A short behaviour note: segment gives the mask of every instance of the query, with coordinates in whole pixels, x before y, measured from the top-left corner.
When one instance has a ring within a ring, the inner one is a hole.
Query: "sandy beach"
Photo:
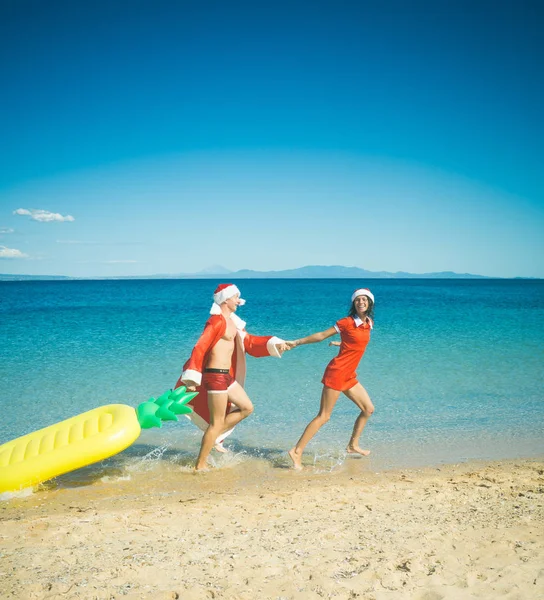
[[[282,600],[319,598],[409,599],[426,600],[482,598],[535,599],[544,597],[544,460],[534,460],[470,463],[397,471],[373,472],[360,460],[348,460],[337,473],[319,473],[243,464],[198,475],[173,471],[81,487],[44,489],[26,498],[16,498],[0,503],[0,594],[1,598],[40,599],[252,599],[261,598]]]

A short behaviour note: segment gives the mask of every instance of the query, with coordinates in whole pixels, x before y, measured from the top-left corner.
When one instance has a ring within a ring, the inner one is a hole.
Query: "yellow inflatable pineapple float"
[[[3,444],[0,448],[0,492],[21,490],[60,475],[105,459],[118,453],[130,446],[139,436],[142,428],[161,427],[163,421],[172,420],[177,421],[180,414],[188,414],[193,411],[187,404],[197,393],[187,393],[185,386],[172,391],[166,392],[156,399],[152,398],[135,408],[122,404],[105,405]]]

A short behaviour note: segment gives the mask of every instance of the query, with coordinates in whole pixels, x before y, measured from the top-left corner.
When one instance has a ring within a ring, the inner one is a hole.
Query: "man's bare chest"
[[[226,330],[221,339],[225,340],[226,341],[232,341],[235,339],[236,335],[236,326],[231,322],[227,322],[227,326]]]

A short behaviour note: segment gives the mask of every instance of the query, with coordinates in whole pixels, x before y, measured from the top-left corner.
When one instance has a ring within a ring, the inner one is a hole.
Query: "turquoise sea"
[[[359,377],[377,407],[361,443],[373,451],[366,464],[375,470],[473,460],[544,456],[544,280],[336,280],[235,280],[248,303],[237,312],[252,333],[292,339],[328,328],[347,313],[352,290],[367,285],[376,296],[375,329],[359,369]],[[0,444],[106,403],[125,403],[133,406],[172,387],[206,321],[216,280],[96,280],[90,281],[37,281],[0,283]],[[256,410],[229,438],[230,455],[214,459],[219,467],[233,460],[279,468],[287,466],[286,453],[318,410],[323,369],[338,349],[325,342],[288,351],[282,359],[248,357],[247,390]],[[167,422],[162,429],[144,431],[138,441],[121,455],[93,467],[94,474],[120,473],[143,463],[146,469],[189,468],[197,455],[201,434],[184,416],[178,423]],[[346,462],[345,449],[357,411],[349,400],[341,396],[331,420],[308,446],[306,461],[317,473],[335,469]]]

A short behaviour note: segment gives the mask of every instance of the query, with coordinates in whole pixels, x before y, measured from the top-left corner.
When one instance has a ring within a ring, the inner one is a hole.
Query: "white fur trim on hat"
[[[240,291],[236,285],[231,284],[214,293],[213,297],[214,303],[211,308],[210,314],[221,314],[220,305],[229,299],[237,294],[240,294]],[[245,304],[245,300],[239,297],[239,305],[241,306]]]
[[[227,300],[237,294],[240,294],[240,291],[236,285],[230,284],[214,294],[213,299],[216,304],[220,305]]]
[[[352,294],[351,298],[351,302],[353,302],[358,296],[362,296],[362,295],[366,296],[372,300],[372,302],[375,302],[374,297],[374,296],[370,291],[370,290],[366,288],[362,288],[357,290]]]

